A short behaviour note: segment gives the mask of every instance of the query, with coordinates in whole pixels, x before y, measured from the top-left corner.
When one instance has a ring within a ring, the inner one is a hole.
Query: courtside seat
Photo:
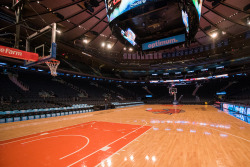
[[[9,118],[6,118],[6,123],[13,122],[14,121],[13,117]]]
[[[0,118],[0,123],[6,123],[6,122],[5,118]]]
[[[14,117],[14,122],[16,122],[21,121],[21,117],[17,116],[18,117]]]
[[[28,116],[22,116],[21,119],[23,121],[28,120]]]

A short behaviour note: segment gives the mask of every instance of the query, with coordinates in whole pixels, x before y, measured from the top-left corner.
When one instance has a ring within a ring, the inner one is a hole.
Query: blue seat
[[[35,118],[32,114],[31,116],[28,116],[29,121],[30,120],[33,120]]]
[[[23,121],[28,120],[28,117],[26,116],[22,116],[21,119]]]
[[[5,118],[1,118],[0,121],[0,123],[5,123],[6,122]]]
[[[51,115],[50,113],[48,114],[46,114],[46,116],[47,118],[52,116]]]
[[[14,117],[14,122],[16,122],[21,121],[21,117]]]
[[[45,118],[46,116],[47,115],[43,114],[42,113],[41,118]]]
[[[40,115],[35,115],[35,119],[40,119]]]
[[[6,123],[13,122],[14,120],[12,117],[10,118],[6,118]]]

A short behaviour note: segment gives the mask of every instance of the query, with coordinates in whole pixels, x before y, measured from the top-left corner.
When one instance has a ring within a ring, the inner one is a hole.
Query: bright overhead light
[[[250,18],[248,16],[247,20],[247,24],[250,25]]]
[[[87,39],[84,39],[83,41],[86,45],[89,41]]]
[[[133,51],[133,48],[129,48],[129,51]]]
[[[222,34],[225,35],[227,33],[224,31],[222,31]]]
[[[57,33],[60,34],[62,33],[60,30],[56,30]]]
[[[102,47],[106,47],[104,46],[106,45],[103,41],[102,46]]]
[[[126,46],[125,48],[124,46],[123,50],[127,50]]]
[[[7,6],[4,7],[7,9],[9,9],[9,7]]]
[[[111,44],[107,44],[107,48],[110,49],[112,48]]]
[[[41,1],[37,1],[38,5],[40,2]]]
[[[212,38],[216,38],[218,35],[218,33],[216,32],[212,33],[211,36]]]

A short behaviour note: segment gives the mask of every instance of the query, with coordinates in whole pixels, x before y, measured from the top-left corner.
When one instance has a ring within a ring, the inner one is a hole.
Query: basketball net
[[[59,67],[60,61],[56,60],[51,60],[46,62],[45,62],[50,69],[51,73],[51,75],[55,77],[56,75],[57,77],[57,72],[56,72],[58,65]]]

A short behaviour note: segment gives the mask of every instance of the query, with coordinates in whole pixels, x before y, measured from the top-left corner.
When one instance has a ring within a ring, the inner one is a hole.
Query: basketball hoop
[[[55,77],[56,75],[57,77],[57,72],[56,72],[58,65],[59,67],[60,61],[56,60],[51,60],[46,62],[44,62],[48,65],[49,69],[50,67],[51,75]]]

